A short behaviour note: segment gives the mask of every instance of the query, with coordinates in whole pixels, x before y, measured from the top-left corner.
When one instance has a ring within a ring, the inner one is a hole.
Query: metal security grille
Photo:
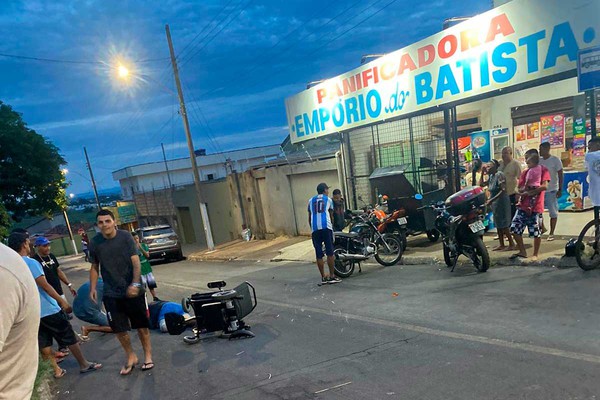
[[[452,152],[447,152],[444,124],[444,112],[437,112],[390,122],[384,122],[369,127],[355,129],[345,134],[345,156],[346,162],[349,166],[347,187],[350,191],[349,195],[357,200],[356,205],[361,206],[360,197],[366,203],[374,201],[377,195],[369,180],[369,176],[378,167],[403,167],[407,179],[414,187],[417,192],[426,193],[439,189],[445,188],[448,183],[448,157],[452,157]]]

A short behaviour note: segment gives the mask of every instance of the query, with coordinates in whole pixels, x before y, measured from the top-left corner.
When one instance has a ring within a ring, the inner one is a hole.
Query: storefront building
[[[522,155],[528,148],[537,148],[541,142],[550,142],[553,154],[562,160],[566,172],[561,209],[584,209],[587,183],[583,163],[587,140],[592,136],[592,112],[600,97],[597,91],[580,91],[577,74],[579,51],[600,46],[600,2],[579,0],[568,2],[557,0],[515,0],[450,28],[412,45],[384,56],[342,75],[325,81],[286,100],[286,107],[291,140],[296,143],[326,135],[339,135],[344,157],[345,194],[354,207],[360,199],[372,201],[381,191],[370,177],[374,170],[393,167],[402,171],[413,187],[395,195],[410,195],[410,191],[425,193],[443,189],[448,193],[465,184],[464,175],[473,156],[487,161],[499,157],[503,146],[512,146],[516,158],[523,160]],[[594,71],[593,57],[589,56],[587,71]],[[600,113],[596,112],[596,126],[600,126]]]

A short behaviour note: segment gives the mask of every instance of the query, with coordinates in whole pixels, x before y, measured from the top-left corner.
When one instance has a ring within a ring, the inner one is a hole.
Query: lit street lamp
[[[197,199],[206,237],[207,246],[209,250],[214,250],[214,242],[206,203],[202,202],[202,198],[199,173],[188,120],[187,115],[175,54],[168,25],[165,26],[170,55],[177,91],[176,95],[178,96],[180,107],[180,114],[182,118],[188,146]],[[120,61],[117,66],[117,71],[119,78],[123,81],[128,81],[130,75],[142,81],[151,81],[170,93],[175,94],[172,90],[149,76],[141,74],[137,72],[130,72]]]

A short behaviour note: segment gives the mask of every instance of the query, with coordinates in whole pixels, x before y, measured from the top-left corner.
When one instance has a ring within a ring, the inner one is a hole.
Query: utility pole
[[[195,188],[205,233],[208,250],[214,250],[214,244],[210,224],[206,203],[203,202],[200,184],[200,178],[196,161],[196,158],[185,105],[179,74],[177,63],[171,37],[169,26],[165,24],[166,33],[175,80],[180,104],[180,110],[184,126],[192,166]]]
[[[170,176],[170,174],[167,161],[164,146],[162,142],[161,145],[163,156],[163,158],[167,174],[169,186],[169,190],[170,189],[172,188],[172,184]]]
[[[91,165],[89,159],[86,147],[84,145],[84,151],[86,159],[87,165],[90,175],[94,194],[98,210],[101,210],[101,207],[98,195],[95,181]]]
[[[69,219],[68,218],[67,209],[66,207],[62,209],[63,213],[63,216],[65,220],[66,225],[68,229],[69,236],[73,247],[74,255],[78,255],[78,253],[76,245],[72,231]]]

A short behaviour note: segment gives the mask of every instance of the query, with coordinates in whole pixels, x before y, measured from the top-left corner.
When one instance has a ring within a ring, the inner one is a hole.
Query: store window
[[[511,108],[511,114],[513,125],[513,142],[515,158],[524,163],[524,154],[528,149],[539,148],[540,143],[549,142],[551,146],[551,154],[559,158],[563,163],[564,180],[562,189],[562,196],[559,200],[559,210],[580,210],[589,208],[587,173],[584,164],[587,142],[591,137],[591,115],[589,97],[582,94],[574,96]],[[600,113],[596,112],[596,124],[600,126]],[[596,103],[600,100],[600,91],[595,91]]]

